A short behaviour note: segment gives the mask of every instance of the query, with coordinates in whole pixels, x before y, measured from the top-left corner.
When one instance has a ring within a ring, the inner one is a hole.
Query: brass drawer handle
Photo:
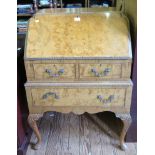
[[[54,92],[49,92],[45,93],[42,97],[42,99],[47,99],[49,97],[47,96],[52,96],[56,99],[57,99],[61,98]]]
[[[114,95],[110,95],[107,99],[104,99],[104,97],[100,95],[97,95],[97,99],[101,102],[106,104],[107,103],[111,103],[114,99]]]
[[[48,69],[45,69],[45,72],[48,73],[49,76],[52,77],[57,77],[61,76],[64,72],[64,69],[60,69],[57,73],[52,73],[52,70]]]
[[[99,77],[103,76],[107,76],[111,70],[111,68],[106,68],[102,71],[100,73],[95,70],[97,69],[93,68],[92,67],[91,72],[95,75],[93,76]]]

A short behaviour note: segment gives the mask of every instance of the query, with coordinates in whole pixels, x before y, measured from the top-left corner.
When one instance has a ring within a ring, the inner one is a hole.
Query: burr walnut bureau
[[[28,121],[37,136],[38,141],[34,148],[38,149],[41,142],[41,137],[36,122],[43,114],[44,112],[51,111],[66,113],[72,112],[76,114],[83,114],[84,112],[95,113],[106,111],[110,111],[114,112],[116,116],[122,120],[123,124],[123,128],[120,137],[120,145],[122,149],[126,148],[124,141],[125,135],[131,122],[130,111],[132,88],[132,83],[130,79],[132,58],[128,19],[122,13],[113,11],[104,11],[101,9],[92,9],[48,9],[42,10],[29,20],[28,31],[26,39],[25,54],[24,58],[27,77],[27,82],[25,85],[29,109]]]

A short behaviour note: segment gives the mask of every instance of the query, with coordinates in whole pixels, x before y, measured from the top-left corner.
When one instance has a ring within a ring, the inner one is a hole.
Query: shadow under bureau
[[[128,20],[126,16],[120,12],[110,11],[105,11],[102,9],[82,8],[84,9],[46,9],[40,11],[32,17],[29,21],[28,31],[26,39],[25,56],[25,65],[27,77],[27,82],[25,85],[29,109],[29,113],[28,122],[36,134],[38,141],[34,147],[34,149],[38,149],[41,142],[41,137],[36,122],[39,118],[43,116],[44,112],[53,111],[68,113],[72,112],[76,114],[82,114],[85,112],[92,113],[96,113],[104,111],[111,111],[122,120],[124,126],[123,127],[120,138],[120,145],[122,149],[126,148],[124,141],[125,135],[130,125],[131,121],[130,111],[132,88],[132,82],[130,79],[132,58],[131,45]]]

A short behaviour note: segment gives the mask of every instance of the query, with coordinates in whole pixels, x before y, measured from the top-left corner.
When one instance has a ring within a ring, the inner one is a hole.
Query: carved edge
[[[127,131],[130,126],[132,122],[132,119],[130,113],[124,114],[119,113],[115,113],[116,118],[120,118],[124,125],[124,131],[127,132]],[[127,124],[129,125],[126,125]]]
[[[126,114],[119,113],[115,113],[115,115],[116,117],[121,119],[122,121],[126,121],[124,120],[128,121],[132,121],[132,119],[130,113]]]
[[[43,118],[43,114],[29,114],[28,119],[29,124],[32,125],[33,125],[33,122],[39,120],[42,116]]]
[[[36,121],[40,119],[39,118],[43,117],[43,114],[29,114],[29,116],[27,117],[29,117]]]

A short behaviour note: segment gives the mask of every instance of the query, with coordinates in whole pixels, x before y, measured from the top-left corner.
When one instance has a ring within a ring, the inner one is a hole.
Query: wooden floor
[[[137,146],[136,143],[127,143],[128,149],[126,152],[120,150],[119,147],[119,142],[117,138],[113,138],[109,135],[113,132],[107,132],[110,134],[107,134],[106,130],[108,130],[106,124],[105,125],[105,131],[102,129],[90,119],[89,118],[86,114],[78,116],[73,114],[47,113],[43,117],[38,124],[39,124],[39,128],[42,135],[42,141],[43,141],[40,149],[39,150],[35,150],[31,149],[31,145],[28,146],[28,149],[26,155],[136,155]],[[36,140],[34,134],[32,134],[31,141],[33,144]],[[103,125],[104,127],[104,123],[103,121]],[[116,125],[115,128],[116,130]]]

